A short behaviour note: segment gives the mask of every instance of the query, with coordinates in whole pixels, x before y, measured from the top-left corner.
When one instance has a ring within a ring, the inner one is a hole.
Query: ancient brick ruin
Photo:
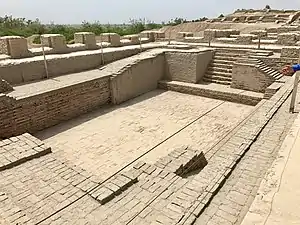
[[[97,37],[93,33],[83,32],[74,34],[75,44],[66,44],[65,37],[58,34],[45,34],[41,37],[44,47],[48,73],[46,71],[42,47],[31,48],[24,37],[0,37],[0,224],[142,224],[240,224],[255,197],[258,186],[295,117],[287,111],[294,79],[282,75],[279,70],[288,63],[297,63],[299,55],[300,28],[299,13],[295,11],[239,11],[231,15],[209,21],[205,25],[247,23],[273,23],[275,27],[262,30],[254,28],[248,33],[229,28],[219,29],[209,27],[202,30],[202,34],[184,31],[171,35],[163,31],[145,31],[140,34],[121,37],[117,34],[107,33]]]

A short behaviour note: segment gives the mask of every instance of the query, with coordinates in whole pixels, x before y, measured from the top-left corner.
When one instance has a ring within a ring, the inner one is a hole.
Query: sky
[[[228,14],[239,8],[250,8],[259,9],[263,8],[268,4],[275,9],[300,9],[300,0],[179,0],[92,0],[1,0],[0,12],[0,16],[9,15],[16,17],[24,17],[27,19],[32,19],[39,18],[43,23],[47,23],[51,22],[65,24],[78,24],[83,21],[87,21],[91,22],[98,21],[102,23],[128,23],[130,18],[135,19],[144,18],[156,22],[168,21],[173,18],[179,17],[189,19],[197,19],[205,16],[211,18],[216,17],[222,13]]]

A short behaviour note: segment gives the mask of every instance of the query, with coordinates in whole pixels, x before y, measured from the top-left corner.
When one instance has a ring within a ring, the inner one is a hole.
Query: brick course
[[[34,132],[58,124],[63,121],[70,119],[79,115],[85,113],[110,102],[110,98],[109,77],[103,77],[103,78],[66,87],[44,93],[13,100],[11,104],[8,104],[9,97],[7,97],[2,100],[5,106],[1,108],[1,99],[0,102],[0,138],[8,137],[26,132]]]

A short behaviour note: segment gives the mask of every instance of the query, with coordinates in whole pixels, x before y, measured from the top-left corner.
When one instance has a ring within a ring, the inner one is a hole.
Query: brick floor
[[[108,177],[145,152],[198,117],[204,115],[202,118],[157,148],[145,157],[146,162],[155,162],[158,158],[168,154],[174,148],[183,145],[191,145],[192,148],[199,149],[204,152],[219,140],[253,109],[253,107],[200,97],[187,95],[174,92],[166,92],[158,90],[137,98],[119,106],[105,110],[102,109],[82,117],[78,119],[72,120],[37,134],[36,136],[52,147],[52,151],[57,153],[71,162],[87,171],[104,179]],[[206,115],[203,114],[213,109],[215,109]]]
[[[257,140],[242,159],[222,188],[214,198],[210,204],[203,213],[197,220],[195,224],[199,225],[218,224],[232,224],[236,225],[241,223],[251,204],[257,192],[260,183],[266,171],[274,159],[288,129],[291,125],[295,118],[295,114],[289,114],[289,107],[290,99],[287,100],[279,110],[261,133]],[[219,218],[225,219],[226,223],[220,219]]]

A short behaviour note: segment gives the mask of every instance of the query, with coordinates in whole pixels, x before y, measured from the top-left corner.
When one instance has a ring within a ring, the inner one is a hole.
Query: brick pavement
[[[52,151],[57,153],[74,164],[89,172],[105,179],[139,156],[177,131],[187,124],[208,112],[209,113],[194,124],[167,141],[145,156],[147,162],[153,163],[160,157],[167,155],[171,149],[182,146],[182,144],[190,145],[193,149],[200,149],[205,152],[216,142],[219,140],[253,109],[253,107],[211,99],[187,95],[174,92],[165,92],[160,90],[156,90],[129,101],[116,107],[110,108],[106,110],[99,110],[78,119],[72,120],[49,129],[37,134],[37,136],[52,147]],[[210,112],[215,106],[217,108]]]
[[[46,154],[50,153],[51,151],[50,147],[45,146],[43,142],[27,133],[21,135],[0,141],[0,171],[13,167],[20,164],[33,158],[37,158]]]
[[[258,106],[253,114],[249,116],[234,134],[230,134],[225,144],[210,156],[210,161],[200,172],[190,179],[184,179],[173,173],[169,173],[162,179],[160,177],[163,171],[154,166],[148,166],[143,170],[146,175],[140,178],[138,182],[129,189],[116,197],[104,205],[94,209],[86,209],[88,204],[84,205],[83,201],[91,201],[83,198],[78,201],[82,203],[77,207],[67,208],[42,223],[43,224],[55,224],[55,220],[60,220],[61,224],[73,221],[81,221],[82,224],[93,224],[97,223],[106,224],[193,224],[198,216],[201,220],[206,214],[201,213],[211,200],[214,201],[218,195],[215,196],[241,159],[249,163],[253,161],[253,156],[258,162],[260,159],[265,167],[264,155],[257,157],[256,154],[243,158],[244,154],[249,152],[249,146],[255,146],[256,137],[264,127],[269,132],[271,131],[265,126],[288,96],[290,92],[290,84],[286,84],[285,89],[280,90],[270,101],[266,101]],[[248,190],[247,184],[238,189],[230,190],[225,197],[227,202],[235,202],[235,207],[222,206],[222,211],[211,203],[204,212],[205,213],[210,210],[211,217],[207,224],[234,224],[238,219],[232,215],[239,206],[247,205],[249,195],[242,191]],[[246,181],[252,186],[255,176],[252,172],[248,178],[245,173],[241,175],[239,182]],[[280,127],[284,131],[285,123],[279,123],[279,125],[271,125],[271,128]],[[265,140],[264,143],[268,146],[273,146]],[[279,121],[275,116],[274,120]],[[245,165],[249,170],[249,165]]]
[[[295,118],[295,115],[289,113],[289,109],[290,97],[283,105],[267,125],[259,136],[255,143],[251,147],[234,170],[218,194],[214,197],[209,205],[195,224],[203,225],[210,224],[240,224],[256,195],[260,183],[263,178],[266,171],[276,156],[278,148],[279,148],[288,130]]]
[[[289,126],[289,121],[280,119],[286,115],[287,102],[273,118],[273,116],[286,100],[291,90],[291,83],[287,83],[269,100],[264,100],[256,106],[253,112],[240,124],[240,117],[235,117],[235,123],[227,121],[231,126],[225,126],[224,130],[231,129],[239,123],[238,127],[231,132],[218,144],[204,151],[208,163],[193,164],[195,160],[203,159],[202,149],[197,147],[197,151],[185,152],[186,148],[181,152],[170,147],[162,154],[156,154],[162,156],[169,155],[158,161],[156,157],[157,164],[142,163],[136,164],[130,171],[134,173],[123,170],[103,183],[105,179],[129,162],[127,158],[111,170],[102,170],[97,166],[101,162],[93,160],[96,154],[85,165],[94,164],[93,169],[76,164],[76,155],[74,165],[64,152],[65,148],[72,155],[73,151],[66,147],[53,153],[38,158],[23,156],[26,160],[7,168],[0,172],[0,221],[6,220],[8,224],[193,224],[199,216],[197,223],[207,216],[207,224],[236,224],[246,210],[254,193],[261,174],[270,160],[270,156],[284,135],[285,128]],[[172,108],[172,113],[176,112],[175,119],[181,125],[194,119],[193,113],[183,115],[184,111],[203,109],[203,105],[208,108],[199,115],[204,115],[211,110],[222,106],[227,107],[225,102],[205,99],[212,105],[208,106],[203,102],[203,98],[193,97],[198,100],[200,104],[175,104],[176,110]],[[152,104],[153,110],[148,110],[137,103],[134,106],[138,108],[148,120],[147,113],[152,114],[165,108],[167,101],[162,101],[161,109]],[[78,137],[69,133],[70,146],[80,144],[73,141]],[[116,156],[125,155],[136,158],[131,152],[117,152]],[[180,177],[195,170],[199,169],[198,173],[188,177]],[[1,141],[7,146],[11,144],[12,140]],[[107,154],[110,163],[118,163]],[[197,134],[195,138],[201,141],[204,136]],[[107,120],[108,127],[113,127],[111,120]],[[107,135],[113,134],[117,130],[113,128]],[[192,107],[181,111],[179,106],[186,107]],[[128,128],[128,123],[122,123],[124,128]],[[95,127],[90,127],[90,132],[95,132]],[[40,144],[34,143],[33,149]],[[127,109],[130,115],[134,111]],[[250,167],[254,167],[254,171],[249,171]],[[30,147],[31,142],[24,142]],[[223,126],[215,126],[215,130]],[[275,136],[278,143],[273,142]],[[174,131],[173,128],[164,132]],[[107,132],[100,132],[101,136]],[[215,111],[221,116],[220,111]],[[218,200],[223,202],[218,205]],[[185,102],[185,98],[179,100]],[[223,108],[222,113],[227,111]],[[88,153],[83,151],[82,155]],[[77,132],[81,133],[80,128]]]

